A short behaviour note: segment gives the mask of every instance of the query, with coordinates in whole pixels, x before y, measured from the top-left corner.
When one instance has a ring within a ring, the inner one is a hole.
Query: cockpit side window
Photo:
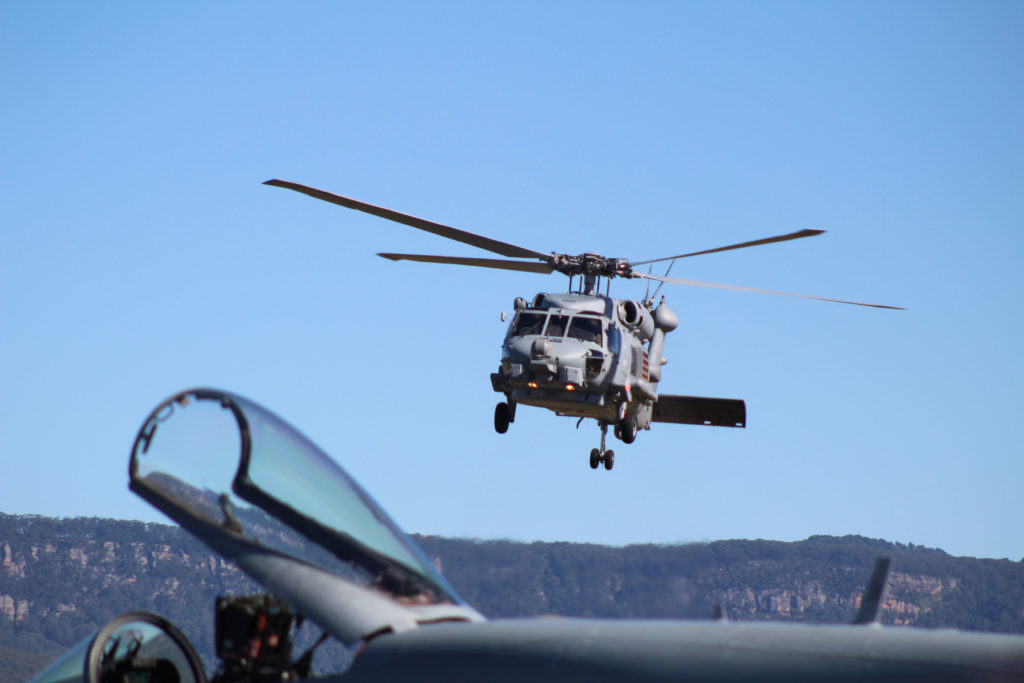
[[[621,336],[619,330],[611,324],[608,329],[608,349],[613,355],[617,355],[619,353],[621,344]]]
[[[512,330],[512,336],[538,335],[542,332],[547,315],[542,313],[521,312]]]
[[[601,322],[599,319],[577,316],[573,318],[568,332],[569,336],[580,340],[600,344],[602,339],[601,328]]]
[[[565,335],[566,328],[568,324],[569,318],[568,316],[558,315],[552,315],[548,324],[546,335],[550,337],[561,337]]]

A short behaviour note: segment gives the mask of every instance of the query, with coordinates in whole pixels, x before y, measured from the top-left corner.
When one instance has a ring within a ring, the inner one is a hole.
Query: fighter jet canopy
[[[221,391],[202,389],[183,392],[165,401],[152,413],[137,436],[130,465],[131,488],[191,532],[208,541],[209,534],[257,545],[383,592],[398,600],[420,604],[463,603],[425,555],[358,483],[310,440],[275,415],[245,398]]]

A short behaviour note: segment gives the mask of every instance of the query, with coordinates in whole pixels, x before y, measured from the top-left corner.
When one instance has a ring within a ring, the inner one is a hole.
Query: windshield
[[[546,336],[555,337],[559,337],[564,336],[568,321],[568,316],[560,315],[552,315],[548,324],[546,332]]]
[[[521,312],[512,329],[512,336],[539,335],[543,329],[547,314],[541,313]]]
[[[592,342],[600,345],[602,340],[601,329],[601,322],[599,319],[576,316],[572,320],[568,334],[571,337],[584,341]]]
[[[418,596],[432,602],[461,602],[430,561],[386,513],[337,463],[290,425],[257,404],[235,395],[207,389],[181,393],[157,409],[140,431],[130,467],[133,484],[203,522],[218,526],[347,578],[360,579],[401,597]]]

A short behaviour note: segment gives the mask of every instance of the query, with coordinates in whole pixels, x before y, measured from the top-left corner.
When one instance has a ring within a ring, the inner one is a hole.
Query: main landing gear
[[[603,461],[605,470],[611,470],[614,465],[614,451],[610,450],[606,450],[605,445],[608,423],[602,421],[599,423],[601,431],[601,440],[600,449],[592,449],[590,453],[590,467],[596,470]]]
[[[623,418],[616,426],[613,434],[627,444],[631,444],[635,441],[638,431],[637,419],[635,415],[631,415]]]
[[[497,433],[502,434],[506,433],[509,427],[510,423],[514,422],[515,414],[515,402],[501,402],[496,405],[494,415],[494,426]]]

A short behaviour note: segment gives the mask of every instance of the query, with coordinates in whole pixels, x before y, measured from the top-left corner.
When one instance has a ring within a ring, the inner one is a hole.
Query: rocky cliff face
[[[726,589],[721,595],[721,603],[731,617],[739,619],[778,618],[789,620],[799,620],[806,615],[829,611],[846,612],[853,616],[860,608],[862,589],[840,593],[825,589],[821,581],[805,581],[788,588],[766,588],[758,590],[737,587]],[[955,577],[945,579],[927,576],[915,576],[895,572],[890,574],[886,599],[882,606],[883,623],[894,625],[914,625],[922,614],[930,612],[933,604],[957,590],[959,582]]]
[[[238,569],[183,536],[170,539],[157,538],[150,541],[116,541],[68,536],[39,544],[19,537],[23,532],[3,541],[0,547],[0,620],[19,622],[34,616],[42,618],[81,611],[83,607],[93,608],[105,595],[113,604],[129,597],[142,598],[144,603],[183,599],[183,585],[191,591],[207,589],[214,591],[251,586]],[[161,536],[168,534],[168,529],[161,529]]]

